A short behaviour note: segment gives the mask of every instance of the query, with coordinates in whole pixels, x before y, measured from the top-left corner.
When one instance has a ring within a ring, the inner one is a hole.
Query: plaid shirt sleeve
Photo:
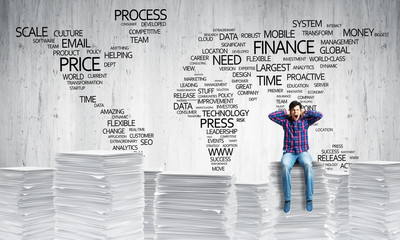
[[[283,125],[286,119],[287,119],[287,115],[286,110],[282,110],[284,111],[277,111],[270,113],[268,117],[273,121],[278,124],[281,125]]]
[[[304,117],[308,122],[309,125],[311,125],[318,121],[319,120],[323,117],[322,113],[316,111],[306,110],[304,113]]]

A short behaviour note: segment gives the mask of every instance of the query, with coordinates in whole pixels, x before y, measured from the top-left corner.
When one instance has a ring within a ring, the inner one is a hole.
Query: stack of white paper
[[[146,171],[144,172],[145,180],[144,184],[145,194],[145,201],[144,222],[144,238],[147,239],[154,239],[155,237],[154,220],[154,200],[156,188],[156,182],[157,174],[161,172],[159,171]]]
[[[53,193],[52,189],[53,185],[53,169],[47,168],[25,167],[20,167],[16,168],[4,168],[0,169],[0,239],[5,239],[9,240],[18,239],[18,240],[25,239],[50,240],[54,239],[54,216]]]
[[[272,238],[272,223],[270,205],[270,199],[268,193],[268,184],[264,183],[262,184],[236,184],[238,204],[237,205],[238,210],[237,215],[237,219],[235,231],[235,239],[240,240],[268,240]]]
[[[328,182],[327,186],[330,197],[329,204],[329,212],[327,224],[327,232],[330,239],[335,239],[342,240],[349,239],[349,198],[348,181],[349,177],[347,173],[331,172],[326,174]]]
[[[143,239],[144,185],[144,176],[142,168],[142,154],[136,153],[127,153],[100,151],[87,151],[83,152],[60,153],[56,155],[55,194],[56,222],[56,239],[77,239],[81,240],[106,239]]]
[[[291,170],[291,211],[288,213],[284,213],[283,209],[284,201],[281,179],[281,162],[270,162],[270,181],[272,198],[276,200],[272,203],[273,207],[273,214],[275,219],[274,234],[276,238],[280,240],[287,239],[327,239],[326,226],[328,212],[329,196],[326,185],[325,169],[323,168],[323,164],[317,162],[313,162],[314,181],[313,208],[312,212],[308,212],[305,208],[306,206],[305,191],[304,172],[302,167],[297,162]]]
[[[354,240],[363,239],[371,239],[375,240],[382,239],[389,240],[396,239],[400,239],[400,162],[395,162],[381,161],[379,162],[361,162],[353,163],[350,167],[349,191],[350,207],[350,239]]]
[[[159,173],[157,179],[157,183],[155,201],[155,218],[156,239],[163,240],[167,239],[174,240],[182,239],[183,240],[209,239],[218,240],[233,239],[237,208],[236,204],[237,200],[233,176],[221,175],[179,174],[180,173]]]

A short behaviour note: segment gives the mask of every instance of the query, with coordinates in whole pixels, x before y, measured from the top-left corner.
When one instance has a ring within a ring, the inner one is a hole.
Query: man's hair
[[[299,106],[301,110],[302,108],[302,106],[300,102],[296,101],[292,101],[289,106],[289,110],[292,110],[294,107]]]

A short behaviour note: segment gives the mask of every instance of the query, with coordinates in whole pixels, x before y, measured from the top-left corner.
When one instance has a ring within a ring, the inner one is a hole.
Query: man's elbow
[[[274,121],[274,118],[273,113],[270,113],[268,116],[269,119],[273,121]]]

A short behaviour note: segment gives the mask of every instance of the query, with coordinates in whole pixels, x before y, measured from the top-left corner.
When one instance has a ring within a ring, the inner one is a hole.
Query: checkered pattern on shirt
[[[309,150],[308,137],[308,127],[314,123],[322,118],[322,113],[316,111],[312,111],[306,110],[301,118],[297,121],[292,120],[287,114],[286,111],[278,111],[271,113],[268,117],[273,121],[278,124],[282,126],[284,130],[284,144],[283,149],[285,152],[289,152],[297,154]]]

